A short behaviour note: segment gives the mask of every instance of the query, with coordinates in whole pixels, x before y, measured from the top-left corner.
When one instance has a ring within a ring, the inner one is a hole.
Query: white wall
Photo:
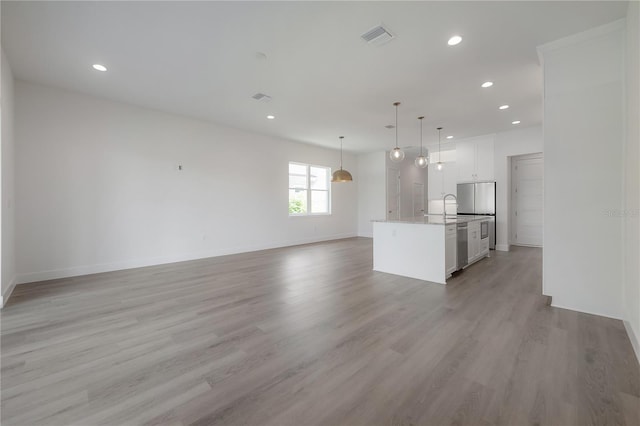
[[[622,284],[622,220],[619,214],[623,207],[623,103],[623,75],[624,42],[623,21],[618,22],[542,46],[540,50],[543,59],[545,88],[544,101],[545,210],[544,215],[543,292],[553,297],[553,306],[617,318],[623,317]]]
[[[14,171],[14,80],[10,66],[2,49],[1,56],[1,86],[0,90],[1,106],[1,146],[0,150],[1,162],[1,207],[0,211],[1,217],[1,262],[0,266],[1,272],[1,287],[0,306],[3,306],[11,292],[15,283],[15,222],[14,199],[15,192]]]
[[[496,250],[508,251],[510,242],[509,240],[510,214],[510,166],[511,157],[513,156],[543,152],[543,135],[541,126],[532,126],[534,127],[520,128],[506,132],[502,132],[495,134],[494,146],[494,176],[496,183],[496,232],[497,236],[496,245]]]
[[[625,173],[625,191],[624,208],[625,212],[624,247],[624,286],[625,314],[625,324],[640,361],[640,221],[640,131],[639,127],[640,117],[640,3],[634,1],[629,3],[626,38],[627,47],[626,56],[626,105],[627,111],[626,126]]]
[[[373,231],[372,220],[382,219],[386,218],[386,163],[387,153],[383,152],[377,152],[362,154],[357,157],[357,179],[354,177],[357,183],[358,199],[358,236],[373,238]]]
[[[345,237],[355,236],[357,231],[357,193],[355,184],[332,184],[332,216],[288,217],[288,160],[335,167],[339,166],[339,152],[251,133],[188,118],[113,102],[62,90],[16,81],[16,104],[17,266],[20,282],[75,275]],[[344,154],[344,167],[358,177],[354,155]]]

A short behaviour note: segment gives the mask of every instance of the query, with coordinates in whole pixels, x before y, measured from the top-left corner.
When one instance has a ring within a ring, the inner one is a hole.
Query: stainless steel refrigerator
[[[458,215],[477,215],[492,216],[489,229],[490,245],[490,249],[495,249],[496,237],[495,215],[496,215],[496,182],[478,182],[476,183],[465,183],[457,184],[457,201],[458,205],[457,212]]]

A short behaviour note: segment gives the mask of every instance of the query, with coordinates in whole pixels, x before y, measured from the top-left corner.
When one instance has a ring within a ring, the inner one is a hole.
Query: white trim
[[[624,29],[626,24],[626,18],[623,18],[604,25],[600,26],[575,34],[547,43],[537,47],[538,55],[541,64],[544,64],[543,54],[554,50],[567,47],[587,41],[596,38],[601,37],[613,32]]]
[[[331,185],[332,171],[331,167],[293,161],[289,161],[288,166],[289,171],[292,164],[298,166],[304,166],[306,169],[305,178],[306,176],[306,186],[304,189],[307,194],[307,212],[301,213],[289,213],[289,217],[332,216],[332,189]],[[328,211],[315,213],[311,211],[312,209],[312,195],[313,191],[322,191],[327,192],[328,196],[327,205]],[[327,172],[326,182],[327,186],[326,190],[311,188],[311,173],[310,168],[325,169]],[[299,189],[288,186],[288,191]],[[289,172],[289,177],[288,184],[290,184],[290,178],[292,174]],[[297,176],[301,176],[298,173]]]
[[[3,308],[6,303],[9,299],[17,283],[17,276],[14,276],[10,281],[10,283],[8,287],[5,292],[1,295],[0,296],[0,309]]]
[[[524,244],[522,244],[524,243],[511,243],[511,245],[515,246],[524,247],[539,248],[543,248],[543,245]]]
[[[510,245],[508,244],[496,244],[495,249],[497,251],[502,251],[506,252],[510,251]]]
[[[623,321],[624,326],[626,331],[628,335],[636,356],[636,359],[640,365],[640,345],[639,341],[638,336],[636,336],[632,326],[631,325],[628,321]]]
[[[551,306],[555,308],[557,308],[564,309],[587,314],[599,316],[618,320],[623,321],[621,317],[595,312],[588,311],[584,310],[580,310],[573,308],[559,305],[552,302]],[[543,295],[545,295],[544,292]],[[551,295],[546,295],[549,296]]]
[[[318,238],[309,238],[291,241],[252,246],[239,247],[180,255],[163,257],[159,257],[92,265],[85,265],[68,268],[59,269],[18,274],[14,282],[19,284],[85,275],[106,272],[144,267],[220,256],[278,248],[348,238],[357,237],[357,233],[352,233],[336,234]]]

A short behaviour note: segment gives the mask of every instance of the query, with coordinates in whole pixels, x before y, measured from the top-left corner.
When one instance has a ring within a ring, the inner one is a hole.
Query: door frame
[[[416,194],[419,193],[423,195],[421,195],[422,201],[421,210],[423,215],[426,213],[425,208],[426,210],[425,195],[425,184],[423,183],[417,182],[413,182],[413,188],[412,197],[413,205],[412,203],[414,216],[415,216],[416,208]],[[416,187],[420,186],[420,191],[416,191]]]

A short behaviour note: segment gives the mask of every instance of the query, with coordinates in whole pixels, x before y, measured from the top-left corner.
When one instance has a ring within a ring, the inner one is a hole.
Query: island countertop
[[[461,223],[466,223],[481,220],[493,219],[493,216],[473,215],[448,215],[445,220],[444,216],[440,214],[435,215],[428,215],[405,218],[397,220],[373,220],[372,222],[390,223],[409,224],[441,225],[447,225]]]

